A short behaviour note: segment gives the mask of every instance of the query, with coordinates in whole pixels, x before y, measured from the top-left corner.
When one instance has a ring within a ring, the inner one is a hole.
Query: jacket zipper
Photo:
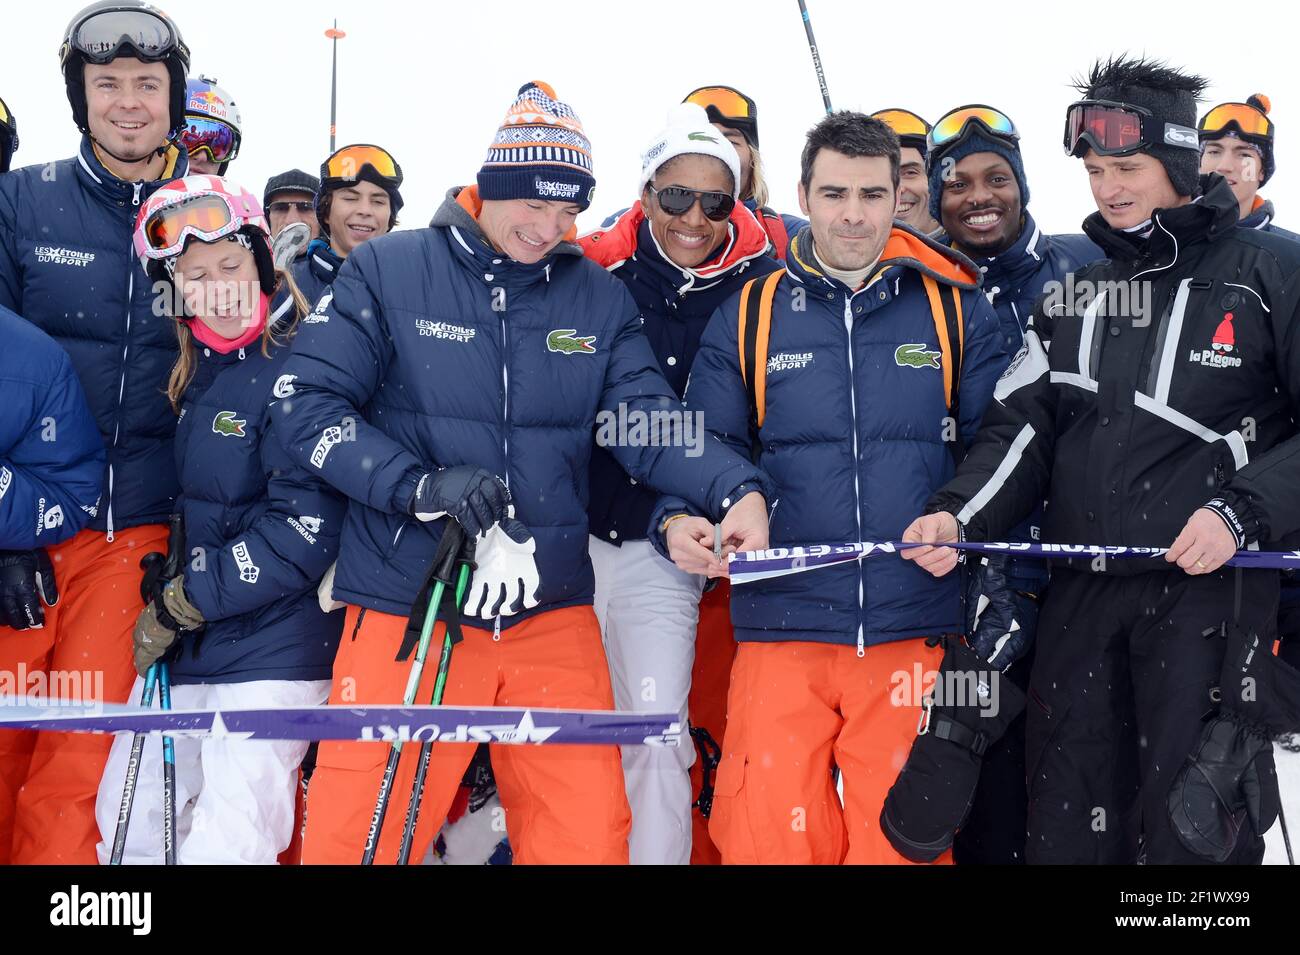
[[[503,392],[503,439],[504,473],[502,477],[508,491],[509,487],[509,463],[508,440],[509,414],[508,379],[508,339],[504,309],[500,314],[500,318],[502,337],[502,370]],[[499,614],[495,617],[493,641],[499,643],[501,636],[501,618]]]
[[[855,382],[852,348],[852,333],[853,319],[851,302],[853,295],[845,296],[844,320],[846,331],[851,410],[855,511],[859,541],[862,536],[859,476],[860,466],[858,449]],[[863,613],[864,596],[863,567],[861,561],[858,561],[858,604],[859,622],[857,638],[857,655],[860,659],[865,656]]]
[[[119,383],[119,394],[112,448],[116,448],[119,440],[129,343],[133,302],[134,268],[130,268],[128,275],[128,291],[126,307],[126,324],[122,356],[122,365]],[[115,539],[113,510],[114,466],[110,459],[108,474],[108,497],[106,517],[106,541],[112,543]],[[140,195],[143,183],[134,183],[133,188],[133,207],[138,208],[140,204]]]

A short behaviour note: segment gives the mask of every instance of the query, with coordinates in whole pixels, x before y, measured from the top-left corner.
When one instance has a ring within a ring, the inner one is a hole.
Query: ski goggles
[[[1272,140],[1274,133],[1274,124],[1266,115],[1251,105],[1243,103],[1225,103],[1214,107],[1197,123],[1200,136],[1213,138],[1229,131],[1234,125],[1238,134]]]
[[[145,225],[144,236],[146,247],[139,253],[148,258],[161,259],[181,254],[187,239],[193,237],[205,242],[213,242],[237,231],[244,224],[242,218],[236,217],[226,199],[216,194],[208,194],[194,197],[164,208],[153,214]]]
[[[754,101],[733,88],[722,86],[711,86],[697,89],[688,95],[683,102],[693,103],[705,109],[710,121],[742,131],[750,141],[757,147],[757,110]]]
[[[357,180],[365,166],[369,166],[379,177],[392,183],[395,187],[401,185],[403,178],[401,168],[389,153],[380,147],[367,144],[345,146],[333,154],[321,165],[321,181],[332,179]]]
[[[887,124],[900,136],[927,137],[931,129],[930,124],[916,114],[904,109],[896,108],[891,108],[872,113],[871,117]]]
[[[210,162],[221,163],[232,160],[236,157],[239,144],[239,134],[228,124],[219,120],[192,116],[186,116],[186,126],[181,135],[181,145],[189,155],[195,155],[206,150]]]
[[[679,216],[686,214],[698,201],[705,216],[712,221],[719,222],[728,219],[735,207],[736,201],[729,193],[690,190],[682,187],[674,186],[667,187],[662,190],[647,186],[655,196],[661,209],[668,215]]]
[[[896,133],[904,146],[914,146],[924,152],[928,145],[927,138],[931,128],[930,124],[916,114],[902,108],[889,108],[872,113],[870,117],[886,124]]]
[[[992,107],[978,104],[972,104],[952,110],[939,119],[928,131],[927,140],[928,152],[932,154],[938,149],[944,149],[965,139],[973,129],[979,129],[994,137],[1005,140],[1018,148],[1019,134],[1015,125],[1005,113]]]
[[[112,61],[124,46],[129,46],[147,61],[163,60],[173,51],[184,46],[173,24],[167,18],[152,10],[135,7],[126,7],[93,14],[76,25],[68,38],[67,45],[94,64],[104,64]]]
[[[1144,148],[1161,144],[1199,150],[1199,138],[1196,130],[1171,123],[1161,122],[1147,108],[1117,102],[1100,100],[1081,100],[1067,108],[1063,147],[1068,155],[1081,157],[1090,149],[1099,156],[1118,156],[1132,154]]]

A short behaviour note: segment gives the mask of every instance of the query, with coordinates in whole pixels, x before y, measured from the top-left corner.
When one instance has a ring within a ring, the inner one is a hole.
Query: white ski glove
[[[345,608],[346,604],[333,598],[333,588],[337,563],[336,561],[329,567],[317,589],[318,603],[323,613],[330,613]]]
[[[486,533],[478,538],[475,551],[476,568],[471,581],[464,614],[488,620],[500,615],[507,616],[537,606],[540,581],[534,555],[536,547],[535,541],[527,527],[514,518],[514,509],[511,505],[507,517],[489,527]]]
[[[296,222],[282,228],[275,238],[272,250],[274,268],[278,270],[288,270],[295,260],[307,247],[311,240],[310,228],[306,223]]]

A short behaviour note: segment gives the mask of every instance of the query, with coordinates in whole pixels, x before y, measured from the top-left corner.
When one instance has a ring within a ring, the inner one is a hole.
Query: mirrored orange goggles
[[[694,103],[706,109],[712,105],[723,117],[733,119],[754,119],[756,111],[754,102],[737,91],[728,87],[715,86],[697,89],[687,96],[684,102]]]
[[[322,179],[357,179],[363,167],[368,165],[382,178],[392,180],[395,185],[400,185],[403,177],[400,166],[387,151],[377,146],[366,144],[345,146],[330,156],[322,166]]]
[[[873,113],[870,117],[885,123],[891,127],[897,135],[923,138],[927,136],[931,128],[930,124],[916,114],[902,108],[890,108]]]
[[[183,247],[183,240],[190,234],[204,241],[214,241],[236,230],[229,204],[218,195],[203,195],[187,201],[166,207],[151,217],[146,226],[146,240],[155,257],[169,256],[180,252]]]
[[[1229,125],[1235,124],[1242,135],[1272,138],[1274,130],[1273,123],[1267,116],[1251,105],[1243,103],[1225,103],[1214,107],[1203,117],[1198,125],[1198,131],[1203,134],[1212,134],[1226,131]]]

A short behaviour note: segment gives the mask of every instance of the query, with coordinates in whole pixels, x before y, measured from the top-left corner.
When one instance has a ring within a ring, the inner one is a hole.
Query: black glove
[[[165,575],[165,565],[166,557],[163,553],[154,551],[146,554],[141,560],[139,565],[144,574],[141,580],[140,591],[142,601],[147,605],[160,600],[163,588],[167,582]]]
[[[408,512],[421,521],[432,521],[446,515],[457,521],[469,537],[478,537],[506,516],[510,498],[508,490],[500,478],[486,470],[467,465],[446,468],[426,474],[421,478],[408,505]]]
[[[966,630],[967,641],[979,656],[997,670],[1004,671],[1024,655],[1033,639],[1038,615],[1037,595],[1016,588],[1007,574],[1008,557],[996,554],[982,557],[970,566],[965,581]]]
[[[44,627],[44,614],[42,605],[53,607],[59,599],[52,562],[43,548],[30,551],[0,551],[0,624],[18,630]]]
[[[1261,837],[1273,824],[1281,807],[1271,740],[1229,716],[1219,716],[1206,725],[1196,750],[1189,756],[1172,783],[1168,797],[1168,810],[1175,833],[1183,846],[1200,857],[1220,863],[1227,861],[1237,844],[1239,833],[1247,819],[1256,834]]]

